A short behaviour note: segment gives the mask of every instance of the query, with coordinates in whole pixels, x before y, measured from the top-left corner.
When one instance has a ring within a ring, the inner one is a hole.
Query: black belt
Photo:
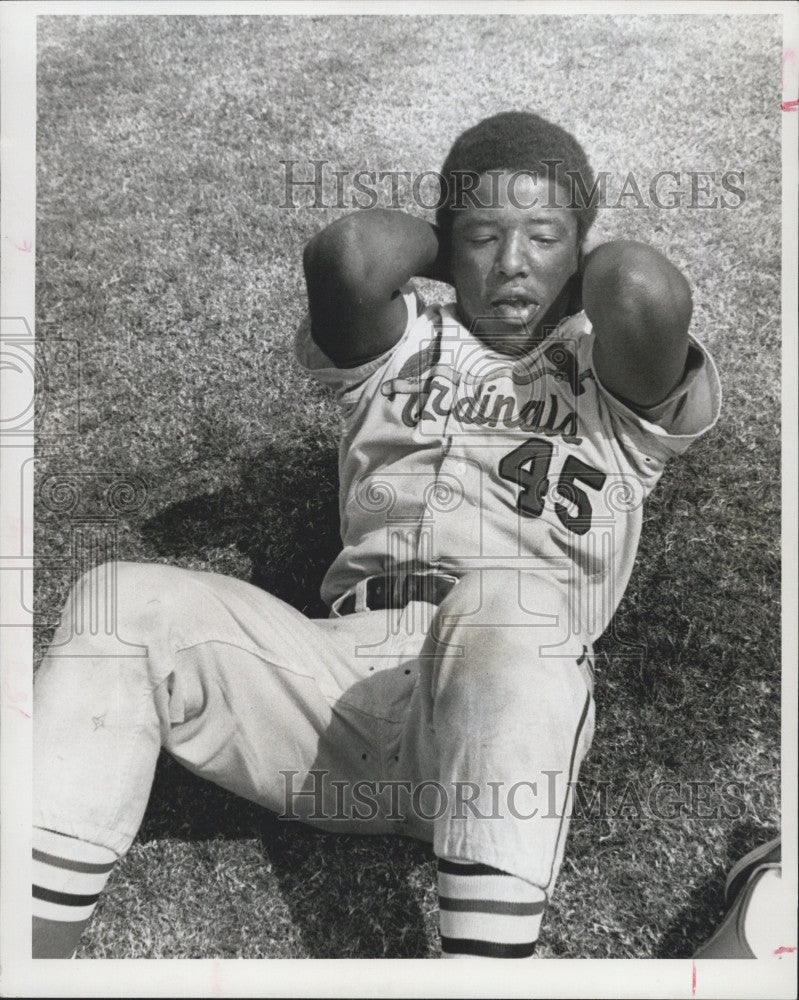
[[[458,581],[458,578],[447,574],[421,573],[417,574],[372,576],[358,585],[365,589],[363,610],[378,610],[390,608],[402,608],[412,601],[421,601],[439,605]],[[353,613],[357,610],[357,591],[345,596],[336,607],[337,613],[342,616]]]

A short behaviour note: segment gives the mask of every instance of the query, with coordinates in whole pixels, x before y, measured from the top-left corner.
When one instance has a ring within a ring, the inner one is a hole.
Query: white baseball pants
[[[135,837],[147,803],[161,746],[192,771],[279,814],[331,830],[405,834],[432,842],[437,856],[484,862],[550,891],[560,865],[570,812],[570,789],[593,734],[591,639],[571,632],[564,593],[539,575],[511,570],[467,573],[438,607],[414,601],[401,610],[368,611],[313,621],[269,594],[238,579],[157,564],[109,563],[87,573],[72,590],[55,637],[36,679],[34,705],[34,824],[124,853]]]

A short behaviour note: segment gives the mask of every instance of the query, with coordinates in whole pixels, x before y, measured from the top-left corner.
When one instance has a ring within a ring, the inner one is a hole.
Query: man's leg
[[[115,563],[92,569],[73,589],[49,652],[37,675],[34,697],[34,957],[69,957],[116,860],[128,850],[144,814],[161,745],[194,772],[280,813],[284,805],[280,770],[292,769],[299,788],[308,769],[319,760],[320,736],[330,727],[331,709],[340,684],[348,682],[352,647],[335,623],[313,622],[263,591],[236,579],[153,564]],[[348,761],[331,757],[327,762],[333,776],[346,771]],[[300,814],[314,805],[302,799],[294,804]]]
[[[571,633],[566,598],[554,585],[529,574],[492,572],[466,575],[440,606],[425,652],[421,689],[422,715],[429,727],[438,781],[449,793],[449,808],[434,826],[434,849],[439,861],[442,949],[445,956],[522,957],[533,953],[542,916],[561,864],[571,805],[570,783],[575,780],[594,731],[589,642]]]

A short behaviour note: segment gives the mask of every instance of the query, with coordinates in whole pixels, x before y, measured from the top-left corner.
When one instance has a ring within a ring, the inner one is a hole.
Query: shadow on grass
[[[434,883],[434,860],[431,849],[425,844],[402,837],[323,833],[296,821],[281,821],[271,812],[191,774],[165,753],[159,759],[149,805],[137,839],[143,843],[165,838],[197,843],[212,840],[259,840],[265,868],[269,868],[308,956],[316,958],[390,958],[429,957],[435,923],[425,922],[419,896]]]
[[[287,450],[271,446],[232,470],[231,485],[216,493],[199,495],[171,505],[141,524],[141,536],[152,550],[166,557],[199,556],[205,551],[235,546],[252,564],[250,582],[289,603],[311,617],[327,617],[327,610],[317,593],[323,575],[340,550],[338,498],[337,453],[333,448],[321,451],[308,442],[298,441],[296,447]]]
[[[431,891],[435,883],[435,863],[431,848],[421,842],[398,836],[363,836],[319,832],[296,822],[273,822],[280,830],[263,846],[280,888],[280,895],[288,907],[310,958],[432,958],[437,948],[437,909],[426,924],[420,900],[425,888]]]

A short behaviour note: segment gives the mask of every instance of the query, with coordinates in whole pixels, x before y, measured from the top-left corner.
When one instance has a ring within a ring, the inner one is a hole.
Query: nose
[[[507,278],[528,276],[530,269],[526,251],[527,247],[526,239],[522,233],[512,232],[507,234],[501,244],[496,264],[500,274]]]

